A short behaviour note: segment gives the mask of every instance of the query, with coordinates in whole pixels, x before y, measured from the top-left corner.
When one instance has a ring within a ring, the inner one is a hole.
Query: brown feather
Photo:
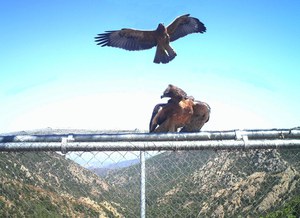
[[[149,49],[157,45],[155,33],[155,31],[145,31],[130,29],[121,29],[123,30],[111,31],[106,31],[106,33],[100,34],[94,38],[96,43],[97,41],[97,45],[106,46],[116,47],[121,48],[132,51],[135,50],[140,50]]]
[[[171,42],[177,40],[177,39],[185,36],[192,33],[202,33],[206,32],[206,28],[203,23],[199,21],[199,19],[193,17],[189,17],[189,14],[187,14],[177,18],[167,27],[167,31],[170,37],[170,40]]]
[[[199,101],[194,101],[193,110],[194,113],[193,114],[191,118],[190,122],[183,127],[180,132],[199,132],[205,123],[208,122],[210,115],[211,109],[209,105],[207,103]]]
[[[149,127],[149,131],[151,132],[155,131],[153,130],[164,121],[164,116],[161,116],[159,113],[162,109],[163,108],[167,105],[165,104],[158,104],[154,107],[150,121]]]
[[[160,125],[156,128],[152,128],[154,127],[153,125],[149,132],[177,132],[177,129],[183,127],[186,123],[190,122],[193,112],[193,103],[190,99],[186,99],[179,102],[179,103],[171,101],[167,104],[154,116],[153,121],[156,125]]]

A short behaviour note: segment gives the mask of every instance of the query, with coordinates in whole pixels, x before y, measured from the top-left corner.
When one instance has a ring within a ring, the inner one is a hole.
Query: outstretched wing
[[[155,31],[145,31],[130,29],[120,29],[122,30],[110,31],[106,31],[105,33],[99,34],[95,37],[95,42],[97,42],[97,45],[106,46],[108,46],[120,48],[127,50],[133,51],[134,50],[140,50],[149,49],[157,45],[157,43],[155,37]]]
[[[180,132],[199,132],[205,123],[208,122],[210,115],[211,108],[210,107],[207,103],[199,101],[194,101],[193,111],[194,111],[193,115],[191,118],[191,119],[190,123],[189,123],[182,128]]]
[[[199,21],[199,19],[193,17],[189,17],[190,14],[185,14],[187,15],[183,15],[177,18],[167,27],[167,31],[170,37],[170,41],[174,41],[189,34],[194,33],[204,33],[206,30],[206,28],[203,23]]]

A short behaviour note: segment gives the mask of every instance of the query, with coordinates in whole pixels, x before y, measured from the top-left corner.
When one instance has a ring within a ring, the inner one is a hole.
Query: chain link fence
[[[84,132],[76,130],[48,130],[0,135],[0,217],[300,217],[300,129],[229,131],[215,131],[195,133],[150,134],[137,132]]]

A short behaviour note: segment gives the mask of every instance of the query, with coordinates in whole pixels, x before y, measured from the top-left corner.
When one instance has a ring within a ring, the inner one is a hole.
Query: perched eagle
[[[199,19],[193,17],[189,17],[189,14],[186,14],[179,17],[174,20],[170,25],[166,27],[160,23],[156,30],[150,31],[139,30],[124,28],[120,30],[112,31],[107,31],[95,37],[95,42],[97,42],[97,45],[106,46],[116,47],[131,51],[136,50],[142,50],[149,49],[157,45],[154,63],[167,63],[174,59],[177,54],[172,48],[169,43],[187,35],[193,33],[203,33],[207,30],[203,23],[198,20]]]
[[[183,90],[173,85],[169,85],[161,97],[170,97],[169,103],[158,104],[154,107],[151,119],[150,118],[149,131],[152,132],[177,132],[178,129],[182,127],[181,132],[198,132],[209,119],[210,113],[210,109],[209,105],[204,102],[199,101],[195,100],[192,96],[188,96]]]

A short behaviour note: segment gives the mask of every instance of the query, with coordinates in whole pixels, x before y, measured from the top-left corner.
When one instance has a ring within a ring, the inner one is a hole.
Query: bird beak
[[[161,99],[165,97],[164,95],[161,95]]]

